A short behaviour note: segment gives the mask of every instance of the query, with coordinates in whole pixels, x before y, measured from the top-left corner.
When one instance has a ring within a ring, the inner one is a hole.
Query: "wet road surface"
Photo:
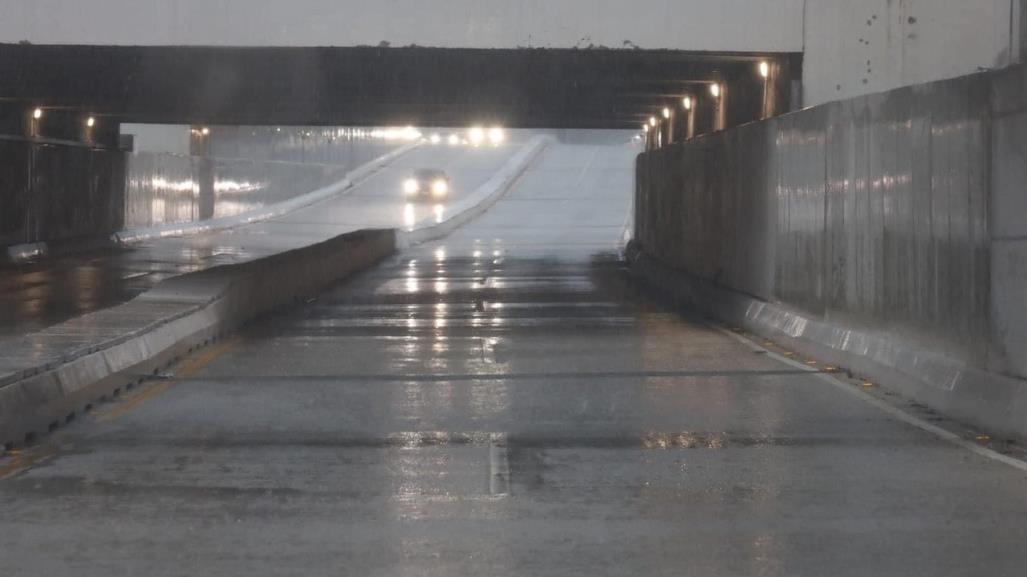
[[[801,371],[754,351],[714,328],[666,309],[628,282],[616,253],[630,199],[630,149],[565,145],[551,148],[502,202],[448,239],[411,250],[321,296],[316,302],[264,322],[187,360],[170,379],[110,404],[47,439],[35,466],[0,481],[4,569],[6,575],[589,575],[876,575],[1022,575],[1027,563],[1027,479],[1025,473],[939,440]]]
[[[136,245],[130,250],[107,250],[55,258],[21,266],[0,268],[0,339],[24,335],[80,315],[127,301],[169,277],[214,266],[239,262],[298,247],[361,228],[398,227],[445,212],[448,203],[472,192],[483,183],[523,145],[527,135],[512,133],[511,140],[500,147],[485,146],[477,148],[426,145],[403,155],[347,193],[307,207],[279,218],[215,233],[157,240]],[[440,203],[407,203],[402,194],[402,181],[418,168],[443,168],[452,179],[452,194],[448,201]]]

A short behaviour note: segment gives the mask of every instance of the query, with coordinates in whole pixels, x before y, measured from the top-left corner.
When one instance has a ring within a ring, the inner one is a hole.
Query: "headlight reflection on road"
[[[442,222],[444,218],[444,206],[440,204],[436,204],[434,208],[435,221],[437,224]]]

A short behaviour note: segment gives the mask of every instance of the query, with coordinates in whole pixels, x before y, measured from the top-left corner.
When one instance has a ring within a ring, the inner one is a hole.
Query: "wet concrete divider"
[[[336,281],[371,266],[394,252],[396,235],[393,229],[350,232],[320,243],[239,264],[221,266],[168,279],[128,303],[83,316],[25,337],[7,340],[0,356],[0,444],[18,443],[32,435],[46,432],[96,401],[150,377],[176,359],[255,318],[314,296]]]
[[[1023,150],[1027,149],[1027,67],[1020,66],[831,103],[708,135],[639,155],[636,171],[634,271],[644,280],[717,317],[874,380],[949,415],[998,432],[1027,436],[1027,305],[1027,231],[1022,216],[1025,208]]]
[[[426,218],[412,227],[398,231],[398,243],[401,248],[445,237],[456,229],[481,215],[497,202],[518,180],[527,170],[535,159],[555,140],[552,136],[540,135],[532,138],[502,167],[487,181],[481,185],[471,194],[452,204],[449,208],[449,217],[440,221],[433,217]]]
[[[376,158],[347,173],[344,178],[329,185],[284,201],[234,215],[204,220],[166,224],[120,231],[113,235],[113,240],[118,243],[127,244],[147,241],[159,238],[207,233],[227,229],[276,218],[350,190],[355,186],[400,156],[421,144],[414,142],[400,147]]]
[[[399,247],[446,236],[456,228],[483,213],[507,192],[553,139],[539,136],[525,144],[496,174],[465,199],[451,207],[454,212],[442,223],[429,219],[402,233],[393,229],[365,230],[345,234],[313,245],[238,264],[226,265],[170,278],[125,304],[88,314],[33,334],[0,342],[0,444],[15,444],[54,428],[89,405],[152,377],[178,358],[260,316],[318,294],[328,286],[391,255]],[[368,164],[353,180],[369,175],[376,168]]]

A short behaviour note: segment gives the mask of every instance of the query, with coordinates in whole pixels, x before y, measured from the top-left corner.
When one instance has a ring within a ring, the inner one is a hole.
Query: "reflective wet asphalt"
[[[759,353],[697,319],[674,312],[630,284],[616,255],[630,203],[632,151],[624,146],[563,145],[552,147],[492,210],[443,241],[414,248],[291,312],[272,318],[186,360],[171,377],[101,407],[19,458],[40,460],[26,470],[9,467],[0,485],[0,553],[4,575],[285,575],[436,576],[527,575],[882,576],[1023,575],[1027,562],[1027,480],[1025,473],[937,439],[814,377]]]
[[[78,316],[130,300],[166,278],[214,266],[240,262],[321,241],[336,235],[362,228],[399,227],[431,217],[444,216],[449,204],[472,192],[482,184],[522,146],[527,136],[511,131],[510,140],[499,147],[433,146],[427,144],[403,155],[347,193],[272,220],[209,234],[157,240],[136,245],[130,250],[105,250],[54,258],[21,266],[0,268],[0,338],[20,336]],[[420,167],[444,169],[452,180],[452,193],[448,201],[407,203],[402,193],[402,181]]]

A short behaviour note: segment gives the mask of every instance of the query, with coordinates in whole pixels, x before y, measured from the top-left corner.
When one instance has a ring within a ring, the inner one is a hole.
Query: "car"
[[[412,200],[440,200],[448,197],[450,190],[450,181],[448,175],[442,170],[425,168],[416,170],[413,175],[403,181],[403,190],[406,197]]]

